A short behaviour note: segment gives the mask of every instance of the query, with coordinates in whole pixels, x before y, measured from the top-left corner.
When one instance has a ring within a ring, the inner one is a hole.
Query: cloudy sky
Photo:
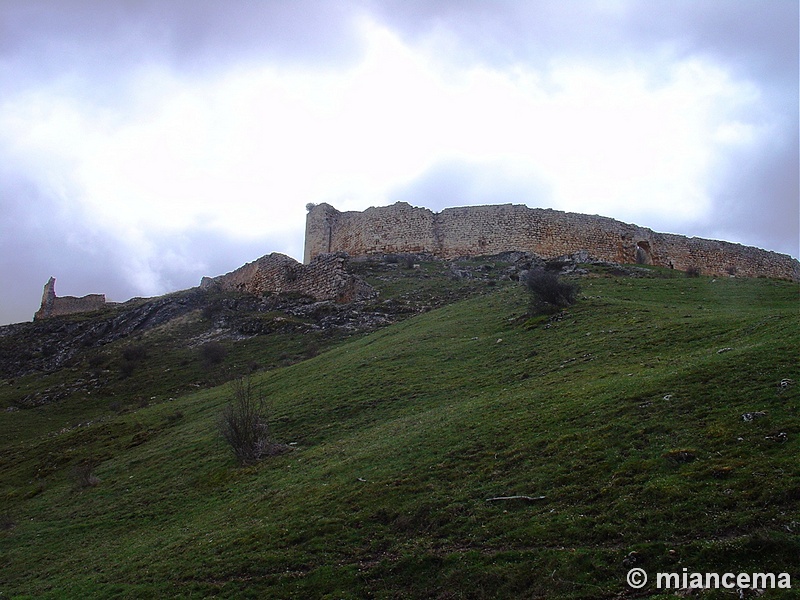
[[[798,3],[794,0],[162,0],[0,0],[0,324],[28,320],[38,307],[45,281],[55,275],[58,295],[105,293],[111,301],[153,295],[197,285],[202,275],[218,275],[275,250],[301,259],[306,203],[328,202],[345,211],[405,201],[428,208],[509,202],[613,217],[657,230],[735,241],[798,256]]]

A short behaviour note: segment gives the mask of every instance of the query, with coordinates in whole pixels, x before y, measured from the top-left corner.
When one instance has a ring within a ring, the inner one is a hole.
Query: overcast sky
[[[302,260],[305,204],[327,202],[344,211],[405,201],[428,208],[509,202],[607,216],[661,231],[729,240],[798,256],[798,4],[796,0],[350,0],[0,0],[0,324],[31,319],[46,280],[55,275],[58,295],[106,294],[109,300],[156,295],[197,285],[203,275],[218,275],[275,250]]]

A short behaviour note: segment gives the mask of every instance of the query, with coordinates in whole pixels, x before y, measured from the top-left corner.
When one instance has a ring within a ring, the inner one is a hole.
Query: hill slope
[[[124,409],[110,410],[98,400],[85,399],[86,420],[76,420],[82,405],[77,400],[0,414],[2,597],[218,597],[445,598],[543,597],[586,598],[639,597],[624,582],[633,563],[649,571],[786,572],[800,578],[800,476],[797,459],[800,441],[798,350],[798,285],[770,280],[626,278],[600,273],[582,280],[582,300],[569,310],[551,317],[528,318],[526,292],[518,285],[487,286],[485,293],[421,314],[370,334],[341,341],[314,358],[253,375],[252,383],[269,401],[275,438],[295,449],[247,468],[237,467],[215,424],[232,391],[228,385],[152,399],[150,387],[117,392]],[[94,485],[77,486],[75,466],[93,464]],[[157,366],[142,366],[140,384],[151,387]],[[486,500],[519,495],[535,500]]]

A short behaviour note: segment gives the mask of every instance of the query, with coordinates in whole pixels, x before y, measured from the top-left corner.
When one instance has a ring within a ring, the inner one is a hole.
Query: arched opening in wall
[[[645,241],[638,241],[635,254],[635,260],[637,264],[645,264],[649,265],[653,264],[653,262],[649,242]]]

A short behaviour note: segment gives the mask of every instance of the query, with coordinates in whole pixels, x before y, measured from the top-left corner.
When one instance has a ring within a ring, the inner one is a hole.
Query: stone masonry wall
[[[100,309],[106,306],[106,299],[104,294],[93,294],[81,297],[66,296],[64,297],[57,297],[55,293],[55,278],[51,277],[44,287],[42,300],[40,308],[34,315],[34,320],[38,320],[51,317],[92,311]]]
[[[272,253],[245,265],[225,275],[213,278],[204,277],[201,283],[201,289],[219,289],[225,291],[240,291],[256,295],[271,293],[299,293],[310,296],[318,300],[334,300],[338,302],[346,302],[369,298],[375,295],[374,289],[361,279],[345,271],[345,257],[340,254],[327,254],[319,255],[307,265],[302,264],[290,257],[279,253]]]
[[[334,252],[339,248],[351,255],[355,256],[379,252],[432,252],[434,248],[434,228],[436,215],[429,210],[415,208],[405,203],[397,203],[389,210],[382,208],[370,208],[362,212],[340,212],[328,204],[321,204],[312,209],[307,220],[304,262],[308,263],[319,254]]]
[[[387,207],[371,208],[361,212],[340,212],[328,204],[320,204],[308,212],[304,261],[308,262],[321,253],[344,252],[352,256],[399,252],[427,252],[446,259],[462,256],[488,255],[515,250],[532,252],[544,258],[551,258],[584,250],[594,259],[620,263],[646,263],[684,270],[695,268],[708,275],[761,276],[800,280],[800,263],[790,256],[734,243],[658,233],[649,229],[603,217],[545,209],[535,209],[522,205],[498,205],[449,208],[437,213],[401,202]]]

